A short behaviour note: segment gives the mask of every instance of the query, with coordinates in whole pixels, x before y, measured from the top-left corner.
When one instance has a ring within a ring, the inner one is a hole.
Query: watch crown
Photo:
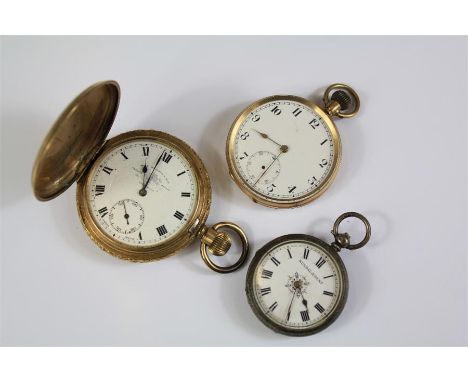
[[[348,109],[352,102],[351,98],[345,91],[341,90],[337,90],[332,94],[330,98],[333,101],[337,101],[340,106],[343,111]]]
[[[221,256],[225,255],[231,246],[231,240],[228,234],[224,232],[218,231],[212,227],[205,229],[201,238],[202,242],[206,244],[208,248],[213,254],[217,256]]]
[[[230,248],[231,246],[231,242],[230,238],[227,233],[222,232],[218,232],[212,243],[209,247],[209,248],[213,253],[215,255],[220,256],[225,255]]]

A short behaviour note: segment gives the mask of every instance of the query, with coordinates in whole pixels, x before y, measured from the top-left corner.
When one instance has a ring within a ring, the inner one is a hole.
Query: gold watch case
[[[303,206],[311,202],[320,196],[329,188],[336,176],[341,163],[342,153],[342,149],[340,136],[336,126],[331,117],[346,118],[354,116],[358,112],[360,105],[359,97],[353,89],[344,84],[333,84],[327,88],[324,94],[324,101],[325,107],[323,108],[312,101],[298,96],[290,95],[276,95],[267,97],[259,100],[251,104],[238,115],[231,126],[226,143],[226,158],[228,165],[230,176],[241,190],[245,194],[256,203],[272,208],[293,208]],[[333,143],[334,157],[330,170],[326,177],[318,187],[308,194],[292,199],[287,200],[283,199],[270,198],[260,193],[253,188],[248,183],[241,175],[236,165],[236,158],[235,147],[238,131],[252,111],[264,105],[279,100],[291,101],[303,104],[311,109],[320,116],[329,128]],[[335,91],[344,91],[349,94],[352,101],[352,111],[344,110],[337,101],[333,100],[331,97]]]
[[[183,141],[167,133],[153,130],[137,130],[127,132],[105,141],[117,113],[120,97],[120,87],[116,81],[103,81],[90,86],[77,96],[62,113],[45,138],[36,158],[32,174],[32,186],[36,198],[41,201],[48,201],[60,195],[76,181],[77,185],[76,200],[78,212],[83,228],[96,245],[106,252],[118,258],[135,262],[144,262],[163,259],[176,253],[189,245],[198,237],[201,241],[200,252],[204,261],[212,270],[222,273],[234,271],[242,265],[247,257],[249,246],[246,235],[240,227],[231,222],[220,222],[211,227],[205,225],[211,205],[211,186],[208,173],[201,159],[191,147]],[[118,146],[128,142],[138,140],[152,140],[172,148],[184,156],[190,165],[196,179],[197,193],[196,205],[189,219],[176,235],[160,243],[149,246],[134,246],[117,241],[102,230],[96,222],[91,211],[87,193],[94,171],[104,157]],[[238,260],[233,265],[225,267],[219,266],[211,260],[207,252],[220,257],[229,251],[231,244],[231,238],[224,230],[228,229],[238,235],[242,243],[242,251]]]
[[[137,130],[124,133],[112,138],[106,142],[94,160],[77,183],[76,199],[78,211],[83,227],[92,240],[107,253],[122,259],[138,262],[143,262],[162,259],[172,255],[191,244],[195,239],[207,220],[211,203],[211,187],[208,174],[200,158],[186,143],[171,135],[160,131],[148,130]],[[143,139],[157,142],[170,147],[182,154],[191,166],[196,179],[197,189],[197,198],[195,207],[185,226],[173,237],[159,244],[152,246],[134,246],[115,241],[99,227],[94,218],[88,202],[87,191],[92,180],[91,176],[103,158],[117,147],[125,143]]]

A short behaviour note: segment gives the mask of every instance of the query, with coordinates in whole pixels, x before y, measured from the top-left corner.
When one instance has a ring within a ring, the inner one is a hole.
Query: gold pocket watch
[[[279,237],[271,241],[257,251],[249,267],[246,279],[246,292],[249,304],[257,317],[268,327],[279,333],[292,336],[307,336],[323,330],[336,320],[344,308],[348,293],[348,278],[346,269],[338,253],[343,248],[351,250],[360,248],[366,244],[370,238],[371,228],[367,219],[359,213],[349,212],[337,217],[332,232],[336,241],[329,244],[313,236],[301,234],[292,234]],[[355,217],[364,223],[366,230],[365,238],[359,244],[350,244],[350,236],[346,233],[339,233],[338,229],[341,222],[348,217]]]
[[[358,113],[360,106],[360,100],[356,92],[350,87],[344,84],[333,84],[327,88],[323,96],[324,109],[311,101],[300,97],[289,95],[277,95],[264,98],[253,103],[241,112],[232,125],[227,139],[226,154],[230,175],[243,192],[255,202],[272,208],[287,208],[298,207],[309,203],[318,197],[329,187],[336,175],[341,159],[341,144],[340,137],[332,118],[350,118]]]
[[[116,81],[105,81],[93,85],[82,92],[62,113],[46,137],[39,151],[33,170],[32,179],[34,195],[43,202],[56,197],[77,181],[77,208],[83,227],[92,240],[104,251],[119,258],[136,262],[158,260],[172,255],[191,244],[198,237],[201,241],[200,252],[205,263],[212,269],[220,273],[230,272],[240,267],[246,259],[249,245],[246,236],[240,227],[232,223],[222,222],[210,227],[205,226],[211,203],[211,188],[209,176],[200,158],[185,142],[169,134],[153,130],[139,130],[127,132],[105,141],[118,109],[121,89]],[[220,229],[226,229],[238,234],[242,243],[242,251],[238,260],[231,266],[223,267],[212,261],[208,252],[218,256],[224,255],[230,248],[231,240],[228,234]]]

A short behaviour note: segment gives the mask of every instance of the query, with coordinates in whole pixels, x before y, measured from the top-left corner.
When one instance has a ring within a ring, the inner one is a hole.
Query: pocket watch
[[[248,302],[256,316],[268,327],[279,333],[291,336],[307,336],[323,330],[336,320],[344,308],[348,293],[348,278],[346,269],[338,253],[343,248],[351,250],[361,248],[370,240],[371,228],[367,219],[359,213],[349,212],[343,214],[336,219],[332,232],[336,241],[329,244],[313,236],[302,234],[292,234],[279,237],[271,241],[257,251],[248,269],[246,280],[246,291]],[[366,230],[365,238],[359,244],[351,244],[349,234],[338,232],[339,225],[345,218],[355,217],[364,223]]]
[[[326,89],[323,97],[324,103],[323,108],[304,98],[290,95],[275,95],[256,101],[242,111],[232,124],[226,144],[226,155],[230,175],[243,192],[255,202],[274,208],[287,208],[298,207],[309,203],[318,197],[329,187],[336,175],[341,159],[341,143],[339,134],[332,118],[350,118],[358,113],[360,106],[360,100],[356,92],[346,84],[333,84]]]
[[[118,109],[121,89],[116,81],[105,81],[93,85],[82,92],[62,113],[47,135],[40,149],[33,169],[32,182],[35,196],[43,202],[57,197],[77,180],[76,202],[80,219],[87,234],[104,251],[119,258],[136,262],[142,262],[163,259],[190,245],[198,237],[201,241],[200,252],[205,263],[213,270],[224,273],[232,271],[240,267],[246,259],[249,247],[247,238],[242,229],[234,223],[220,222],[211,227],[205,226],[211,203],[211,188],[209,176],[199,156],[183,141],[167,133],[153,130],[139,130],[126,132],[105,141]],[[222,267],[212,261],[209,254],[222,256],[230,249],[231,239],[226,230],[233,232],[239,236],[242,243],[242,250],[239,258],[232,266]]]

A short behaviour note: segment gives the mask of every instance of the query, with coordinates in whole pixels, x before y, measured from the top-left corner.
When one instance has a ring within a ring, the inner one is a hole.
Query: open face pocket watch
[[[104,251],[119,258],[136,262],[158,260],[172,255],[191,244],[197,237],[201,239],[200,252],[205,263],[213,270],[224,273],[232,271],[240,267],[247,257],[248,243],[246,236],[240,227],[232,223],[222,222],[210,227],[205,226],[211,202],[211,188],[209,176],[200,158],[185,142],[169,134],[153,130],[139,130],[127,132],[105,141],[112,125],[119,105],[120,87],[116,81],[105,81],[93,85],[82,92],[62,113],[46,137],[40,149],[34,166],[32,178],[34,194],[41,202],[56,198],[77,180],[77,208],[83,227],[92,240]],[[242,245],[242,251],[238,260],[231,266],[223,267],[212,261],[208,252],[218,256],[226,254],[232,244],[228,234],[220,229],[226,229],[239,235]]]
[[[313,334],[324,329],[337,319],[345,305],[348,293],[348,278],[346,269],[338,253],[343,248],[351,250],[357,249],[365,245],[370,238],[371,228],[367,219],[359,213],[349,212],[338,217],[332,230],[335,240],[331,245],[315,237],[302,234],[292,234],[279,237],[271,241],[258,250],[249,267],[246,279],[246,292],[248,301],[256,316],[268,327],[279,333],[292,336],[304,336]],[[365,238],[358,244],[350,244],[350,236],[346,233],[339,233],[338,229],[341,222],[348,217],[354,217],[359,219],[364,223],[366,230]]]
[[[235,182],[253,201],[269,207],[278,208],[299,207],[312,201],[322,194],[330,185],[335,177],[341,160],[341,144],[340,137],[332,118],[350,118],[357,114],[360,107],[360,101],[356,92],[350,87],[344,84],[333,84],[327,88],[323,96],[324,109],[311,101],[300,97],[289,95],[277,95],[264,98],[253,103],[240,113],[234,122],[229,133],[226,146],[226,156],[230,174]]]

